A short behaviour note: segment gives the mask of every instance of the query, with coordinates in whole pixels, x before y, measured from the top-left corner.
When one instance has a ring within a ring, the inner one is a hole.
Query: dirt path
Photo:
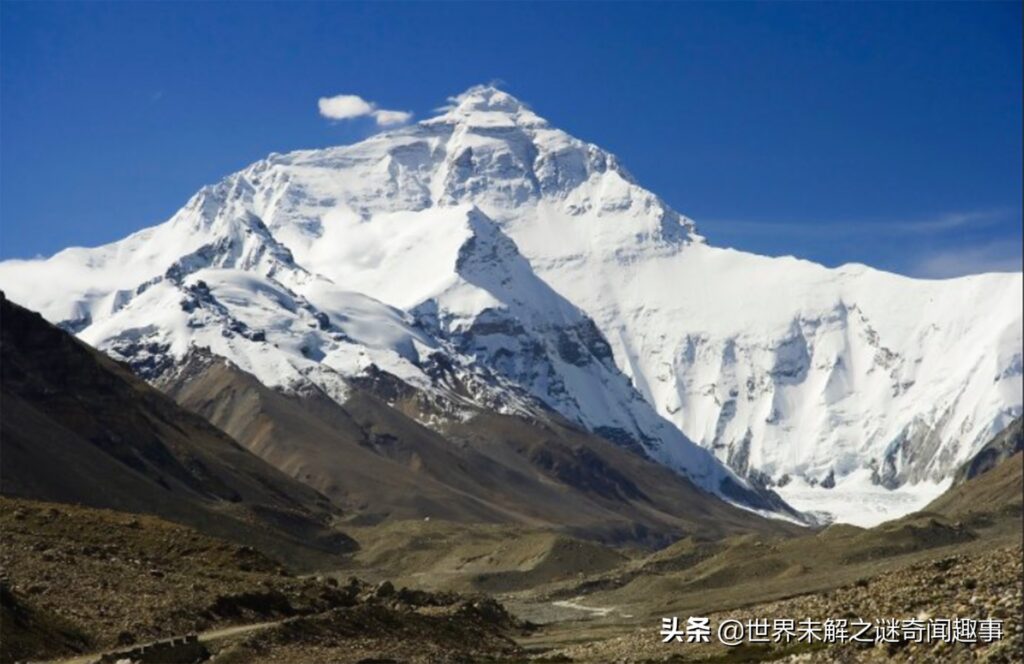
[[[227,638],[239,635],[262,630],[286,622],[290,619],[273,621],[234,626],[198,633],[199,643],[212,643]],[[90,654],[65,659],[51,660],[45,664],[90,664],[96,661],[104,654],[108,652],[117,652],[124,648],[114,648]],[[165,637],[156,641],[145,643],[134,644],[125,648],[143,646],[174,638],[180,638],[185,635],[180,635],[173,637]]]

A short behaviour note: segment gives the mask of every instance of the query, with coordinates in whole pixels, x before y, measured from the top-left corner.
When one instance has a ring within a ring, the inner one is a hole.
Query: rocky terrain
[[[255,661],[284,664],[299,662],[334,662],[341,663],[398,662],[421,663],[524,661],[524,651],[514,640],[533,628],[511,616],[502,605],[491,599],[472,600],[444,598],[438,600],[426,593],[401,593],[396,595],[365,601],[353,607],[338,609],[288,621],[243,640],[218,654],[215,662],[234,662]]]
[[[370,584],[351,577],[342,582],[325,576],[294,577],[283,566],[251,548],[204,536],[196,531],[152,517],[0,497],[0,582],[3,591],[2,662],[64,657],[121,648],[175,636],[222,631],[232,626],[268,625],[259,634],[206,644],[219,661],[358,661],[372,655],[404,652],[430,656],[427,661],[518,653],[514,638],[529,628],[490,598],[396,588],[388,581]]]
[[[254,548],[221,540],[155,517],[19,499],[0,498],[0,568],[2,572],[3,661],[45,657],[57,658],[112,649],[123,652],[155,640],[193,635],[211,661],[439,662],[486,661],[668,662],[807,661],[817,662],[928,661],[1019,662],[1021,644],[1022,538],[1022,457],[1019,453],[957,486],[923,512],[871,529],[836,524],[814,534],[769,536],[754,533],[717,539],[689,537],[653,552],[635,547],[611,547],[539,529],[511,525],[412,520],[350,526],[358,547],[339,566],[301,577]],[[992,643],[940,645],[897,642],[875,645],[810,643],[723,645],[661,642],[660,620],[669,617],[707,616],[714,625],[725,619],[892,619],[991,618],[1003,620],[1003,638]]]
[[[693,614],[708,617],[716,628],[725,619],[747,620],[785,618],[797,620],[861,619],[873,622],[884,619],[991,618],[1003,620],[1004,638],[991,644],[918,643],[901,640],[895,643],[830,645],[825,643],[749,644],[728,649],[718,644],[663,643],[657,625],[623,637],[561,649],[554,653],[574,661],[597,662],[754,661],[825,662],[874,662],[897,661],[936,662],[1019,662],[1024,654],[1024,626],[1021,622],[1022,547],[1012,546],[989,551],[943,556],[935,560],[898,568],[826,592],[803,595],[791,599],[757,604],[738,610]]]
[[[574,661],[600,662],[721,661],[754,661],[781,660],[825,662],[918,661],[1021,661],[1024,630],[1022,615],[1024,524],[1024,455],[1016,453],[955,486],[921,512],[869,529],[834,524],[814,535],[772,541],[751,537],[709,543],[688,539],[583,583],[555,588],[555,596],[575,596],[578,605],[614,608],[613,619],[591,619],[566,630],[552,630],[574,645],[557,647],[558,638],[539,639],[535,644]],[[662,643],[658,628],[662,617],[706,616],[716,625],[727,619],[853,620],[991,618],[1003,621],[1003,638],[991,643],[966,644],[918,643],[897,639],[895,643],[867,644],[788,643],[744,644],[730,649],[717,644]],[[615,634],[614,622],[638,625],[630,634]],[[633,621],[622,620],[623,613],[636,617]],[[973,459],[965,467],[979,467]]]
[[[275,608],[271,593],[282,591],[294,583],[280,565],[249,547],[218,540],[153,517],[56,504],[3,498],[0,519],[4,544],[0,551],[5,584],[13,594],[41,612],[57,613],[80,629],[95,649],[203,630],[220,623],[246,619],[246,610],[240,606],[233,616],[230,599],[242,591],[264,596],[262,607],[255,598],[251,605],[271,616],[285,606],[282,601]]]
[[[834,566],[833,582],[817,590],[792,569],[783,585],[767,584],[777,598],[765,600],[748,591],[760,582],[752,569],[728,553],[739,575],[675,591],[671,575],[689,570],[710,554],[686,541],[652,555],[638,551],[604,552],[590,545],[537,535],[499,540],[462,528],[462,540],[481,539],[477,550],[441,545],[459,536],[425,538],[426,530],[398,550],[387,544],[394,536],[357,530],[367,556],[351,566],[370,573],[364,582],[345,570],[314,576],[294,576],[280,564],[250,548],[211,538],[154,517],[13,499],[0,499],[0,563],[3,598],[3,661],[66,657],[107,650],[123,651],[158,639],[196,634],[212,662],[368,662],[573,661],[580,662],[767,661],[852,662],[897,661],[1020,661],[1022,552],[1019,525],[1000,536],[919,546],[902,555],[871,549],[871,560]],[[1004,638],[992,644],[943,646],[902,643],[877,645],[761,644],[726,648],[713,644],[663,643],[658,629],[662,616],[708,616],[714,625],[725,619],[930,618],[994,618],[1004,620]],[[596,614],[574,607],[608,607],[608,595],[595,592],[606,580],[631,568],[638,571],[630,580],[650,578],[647,600]],[[462,592],[409,589],[418,577],[436,587],[463,587]],[[397,583],[381,579],[383,571],[421,569]],[[408,560],[405,554],[421,550],[431,540],[436,552]],[[845,539],[852,533],[826,531],[820,537]],[[435,561],[447,555],[450,567],[447,576]],[[521,616],[537,616],[535,625],[511,614],[505,603]],[[501,599],[497,602],[478,590],[487,587]]]

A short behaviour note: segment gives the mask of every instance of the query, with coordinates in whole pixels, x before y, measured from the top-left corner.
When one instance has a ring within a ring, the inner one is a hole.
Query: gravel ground
[[[737,661],[845,662],[1024,662],[1024,627],[1022,623],[1022,557],[1024,550],[1017,545],[976,554],[960,554],[899,569],[825,593],[811,594],[707,616],[714,627],[727,618],[736,620],[791,618],[795,620],[860,619],[873,622],[877,619],[914,619],[993,618],[1003,620],[1003,639],[990,644],[933,643],[833,644],[745,645],[730,649],[717,644],[663,643],[659,625],[593,644],[569,647],[548,656],[588,662]],[[678,616],[684,626],[688,616]]]

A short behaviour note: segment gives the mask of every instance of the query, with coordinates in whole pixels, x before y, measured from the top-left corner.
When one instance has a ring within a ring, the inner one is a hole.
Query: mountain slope
[[[187,411],[113,361],[45,322],[42,318],[0,296],[0,369],[3,416],[0,421],[3,442],[0,487],[5,495],[110,508],[127,512],[156,514],[212,534],[252,544],[300,564],[332,560],[353,548],[353,541],[328,525],[339,511],[327,498],[267,465],[203,419]]]
[[[991,470],[1009,458],[1024,450],[1024,417],[1019,417],[990,441],[968,462],[963,465],[954,476],[952,485],[957,486]]]
[[[383,374],[352,387],[343,406],[321,393],[296,396],[272,390],[224,359],[197,352],[189,357],[178,374],[161,379],[160,386],[182,404],[209,419],[268,462],[350,508],[358,523],[427,518],[467,523],[507,523],[550,528],[608,542],[661,543],[698,530],[712,537],[744,532],[790,533],[802,530],[733,507],[698,489],[690,481],[651,461],[549,415],[540,419],[481,412],[463,420],[447,422],[435,432],[402,412],[416,412],[416,391]]]
[[[778,486],[784,496],[808,508],[820,505],[822,482],[840,505],[866,487],[883,497],[905,487],[916,498],[889,506],[898,512],[911,510],[941,490],[943,481],[1022,410],[1021,274],[993,274],[941,281],[914,280],[853,265],[832,269],[790,258],[767,258],[707,245],[692,223],[640,186],[611,154],[556,129],[507,93],[482,85],[459,95],[439,117],[342,147],[273,155],[201,191],[167,222],[105,247],[67,250],[49,259],[0,263],[0,286],[153,380],[180,363],[194,345],[208,347],[267,384],[300,394],[312,385],[343,405],[352,381],[380,369],[454,407],[430,426],[463,418],[480,406],[523,415],[548,408],[580,426],[645,453],[715,492],[746,477]],[[454,392],[441,373],[469,388]]]
[[[1011,521],[1014,528],[1019,530],[1021,513],[1024,508],[1024,457],[1022,445],[1022,419],[1018,418],[983,447],[977,455],[958,470],[952,487],[929,504],[924,511],[938,513],[951,518],[983,523],[989,525],[1000,518]]]

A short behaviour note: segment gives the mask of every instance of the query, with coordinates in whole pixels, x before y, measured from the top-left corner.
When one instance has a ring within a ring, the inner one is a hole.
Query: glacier
[[[352,145],[272,155],[200,191],[168,221],[103,247],[67,249],[49,258],[0,262],[0,285],[11,299],[32,308],[155,381],[197,346],[227,358],[271,387],[298,392],[312,384],[343,403],[350,379],[371,370],[384,371],[457,407],[460,402],[525,414],[540,406],[666,464],[737,503],[746,486],[771,486],[796,507],[855,522],[857,496],[870,495],[880,506],[872,520],[896,517],[940,491],[955,469],[1022,411],[1022,274],[988,274],[941,280],[914,279],[853,264],[832,269],[793,257],[770,258],[714,246],[698,233],[695,224],[638,183],[612,154],[553,127],[525,104],[493,86],[477,86],[451,99],[438,116]]]

